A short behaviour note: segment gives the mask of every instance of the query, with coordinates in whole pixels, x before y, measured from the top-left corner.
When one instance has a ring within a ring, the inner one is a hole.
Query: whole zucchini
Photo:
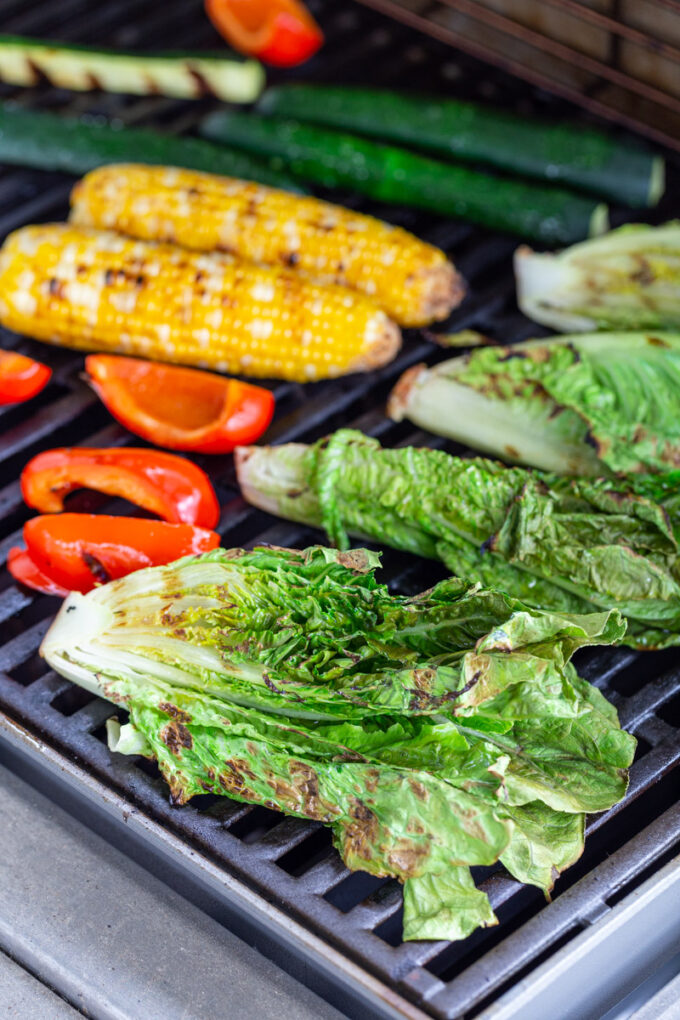
[[[263,67],[257,61],[244,59],[235,54],[170,52],[135,53],[0,34],[0,79],[15,85],[30,86],[38,84],[43,77],[56,87],[79,91],[99,89],[115,93],[128,93],[137,95],[158,94],[176,98],[198,98],[207,94],[229,102],[242,103],[252,102],[261,93],[265,79]]]
[[[196,138],[167,135],[146,128],[116,127],[107,122],[64,117],[50,113],[29,111],[12,107],[0,104],[0,163],[25,166],[80,175],[103,164],[134,161],[154,164],[179,166],[253,180],[275,187],[298,191],[300,187],[284,174],[247,155]]]
[[[322,124],[409,145],[460,160],[485,164],[523,176],[561,183],[634,207],[656,206],[664,190],[664,158],[628,140],[620,141],[600,131],[577,124],[548,123],[470,102],[374,89],[301,84],[280,86],[268,90],[257,105],[264,114]]]
[[[608,225],[607,207],[593,200],[562,190],[489,175],[464,167],[447,164],[399,148],[380,145],[359,137],[288,121],[279,121],[236,112],[219,111],[206,117],[200,126],[201,133],[210,138],[255,154],[276,159],[275,167],[285,166],[296,177],[327,187],[344,187],[381,201],[413,206],[546,243],[571,241],[602,232]]]

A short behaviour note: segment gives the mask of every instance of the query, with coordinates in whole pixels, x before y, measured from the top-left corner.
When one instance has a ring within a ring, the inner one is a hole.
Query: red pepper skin
[[[52,373],[49,367],[28,357],[13,351],[0,350],[0,405],[23,402],[35,396],[47,385]]]
[[[21,474],[21,488],[24,501],[30,506],[44,513],[58,513],[64,510],[64,497],[76,489],[84,487],[126,499],[170,522],[192,524],[207,528],[214,528],[219,518],[219,505],[212,485],[203,471],[187,459],[165,452],[145,449],[127,448],[104,449],[78,447],[55,449],[39,454],[28,463]]]
[[[7,561],[7,567],[9,572],[16,581],[29,588],[45,594],[63,597],[69,594],[69,589],[63,587],[46,575],[37,565],[30,555],[27,550],[14,547],[9,550]]]
[[[238,445],[250,445],[262,435],[272,419],[275,402],[273,394],[264,388],[204,371],[113,355],[90,355],[85,359],[88,380],[111,414],[132,433],[156,445],[171,449],[213,454],[229,453]]]
[[[220,541],[219,535],[213,531],[192,526],[138,518],[101,515],[66,513],[34,517],[24,525],[23,534],[29,554],[39,569],[63,587],[85,593],[101,583],[118,578],[145,567],[165,564],[186,555],[203,553],[217,547]]]
[[[323,33],[303,3],[298,0],[205,0],[206,11],[213,24],[228,42],[241,52],[255,57],[272,66],[281,67],[292,67],[303,63],[319,50],[324,41]]]

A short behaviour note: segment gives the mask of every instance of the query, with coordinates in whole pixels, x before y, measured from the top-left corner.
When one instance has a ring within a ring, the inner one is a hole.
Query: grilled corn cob
[[[130,164],[101,167],[87,174],[72,192],[72,223],[112,229],[143,239],[171,241],[199,251],[224,250],[255,262],[292,267],[318,283],[346,285],[369,295],[392,319],[405,326],[418,326],[445,318],[464,296],[462,280],[443,252],[399,228],[312,197],[298,196],[245,181],[181,169]]]
[[[0,323],[11,329],[45,341],[82,349],[120,352],[227,372],[304,381],[371,369],[390,361],[400,345],[399,329],[368,298],[341,287],[319,287],[284,269],[255,266],[224,254],[197,254],[172,245],[136,241],[114,233],[61,224],[24,227],[9,236],[0,252]]]

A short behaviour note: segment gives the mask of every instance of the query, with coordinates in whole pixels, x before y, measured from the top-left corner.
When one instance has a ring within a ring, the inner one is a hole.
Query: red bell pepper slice
[[[45,594],[63,597],[69,594],[69,589],[63,587],[46,575],[37,565],[30,555],[27,550],[14,547],[9,550],[7,561],[7,568],[14,579],[29,588]]]
[[[45,365],[17,352],[12,351],[0,350],[0,405],[23,402],[38,394],[46,385],[52,374],[51,369]]]
[[[66,513],[34,517],[24,525],[23,533],[29,555],[40,571],[67,589],[86,593],[98,583],[105,583],[145,567],[165,564],[186,555],[206,552],[217,547],[220,541],[218,533],[190,525],[137,518],[85,514]]]
[[[131,448],[84,448],[60,448],[40,453],[27,464],[21,475],[21,487],[24,500],[28,505],[44,513],[58,513],[64,510],[64,497],[76,489],[84,487],[127,499],[169,522],[193,524],[213,529],[219,518],[219,505],[213,488],[206,474],[196,465],[184,458],[161,451]]]
[[[266,63],[278,67],[292,67],[305,62],[320,48],[324,40],[321,30],[303,3],[298,0],[205,0],[206,11],[213,24],[223,37],[240,52],[256,57]]]
[[[271,421],[275,403],[273,394],[264,388],[208,372],[113,355],[91,355],[86,358],[86,370],[90,384],[113,416],[131,432],[157,445],[171,449],[216,454],[231,452],[237,445],[250,445],[261,436]]]

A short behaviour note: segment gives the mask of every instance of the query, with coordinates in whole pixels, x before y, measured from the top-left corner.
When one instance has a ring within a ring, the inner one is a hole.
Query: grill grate
[[[58,602],[19,590],[5,571],[0,576],[0,621],[6,642],[0,652],[0,708],[217,863],[437,1019],[473,1015],[572,938],[662,863],[680,835],[680,820],[671,817],[680,751],[680,651],[641,655],[625,649],[581,653],[577,665],[619,708],[623,722],[640,740],[627,799],[612,812],[591,819],[585,855],[557,884],[554,903],[547,907],[538,891],[516,884],[500,867],[478,871],[502,923],[461,943],[401,943],[401,897],[397,883],[348,872],[332,848],[328,832],[320,826],[211,795],[198,797],[183,809],[172,808],[155,766],[143,759],[113,758],[105,745],[104,724],[113,707],[48,671],[36,651]],[[570,106],[510,78],[364,9],[318,1],[313,7],[327,33],[328,47],[301,71],[308,78],[431,87],[434,74],[442,91],[501,102],[520,111],[575,115]],[[2,342],[52,364],[54,378],[42,395],[26,407],[0,409],[0,558],[18,541],[27,513],[15,478],[30,456],[52,444],[120,445],[131,441],[80,380],[81,356],[3,333]],[[386,419],[382,412],[387,393],[401,371],[417,361],[447,356],[411,333],[397,362],[371,375],[306,386],[272,382],[279,405],[268,439],[309,441],[348,423],[382,439],[387,445],[427,443],[460,452],[460,448]],[[216,42],[197,2],[167,0],[162,6],[121,0],[93,9],[82,0],[63,0],[60,6],[1,0],[2,30],[124,46],[211,46]],[[469,282],[471,295],[449,321],[452,329],[474,328],[506,340],[518,340],[539,332],[515,310],[510,262],[514,240],[396,207],[384,207],[376,211],[449,250]],[[211,104],[93,95],[74,96],[46,87],[20,93],[4,88],[1,94],[21,104],[120,117],[125,123],[155,123],[173,131],[189,128]],[[264,542],[299,547],[320,540],[319,534],[245,506],[238,493],[231,458],[197,458],[214,482],[223,510],[220,527],[226,547]],[[22,223],[65,217],[71,180],[61,175],[12,169],[0,171],[0,237]],[[385,555],[386,576],[394,590],[414,594],[444,575],[441,566],[391,551]],[[125,512],[125,504],[83,492],[71,499],[71,509]],[[668,191],[672,196],[680,175],[674,166]],[[341,195],[337,197],[363,209],[374,208]],[[656,214],[661,220],[676,211],[664,206]]]

